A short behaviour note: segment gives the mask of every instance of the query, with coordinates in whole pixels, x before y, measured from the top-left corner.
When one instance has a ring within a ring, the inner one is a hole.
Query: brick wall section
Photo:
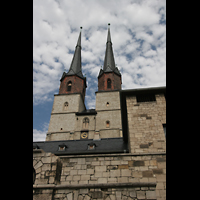
[[[105,90],[103,91],[116,90],[120,90],[121,88],[121,77],[117,75],[113,72],[109,73],[103,73],[98,79],[98,91]],[[107,88],[107,79],[110,78],[111,80],[111,88]]]
[[[86,87],[84,83],[84,80],[75,75],[71,76],[67,76],[63,79],[61,83],[60,82],[59,94],[66,94],[81,93],[83,97],[84,100],[85,96],[85,89]],[[71,91],[67,91],[67,84],[70,80],[72,82],[72,86]],[[83,90],[84,88],[84,92]]]
[[[128,117],[129,139],[130,149],[131,153],[145,152],[166,152],[166,139],[164,133],[163,124],[166,124],[166,103],[165,99],[164,94],[158,94],[154,96],[156,97],[156,101],[148,102],[141,102],[137,103],[136,96],[130,96],[126,98],[127,109]]]

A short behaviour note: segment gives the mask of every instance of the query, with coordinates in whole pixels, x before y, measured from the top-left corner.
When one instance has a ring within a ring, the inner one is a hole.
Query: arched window
[[[63,110],[66,111],[68,107],[68,102],[65,102],[64,105]]]
[[[89,119],[87,117],[83,119],[83,129],[88,129],[89,125]]]
[[[109,128],[110,126],[110,121],[106,121],[106,128]]]
[[[71,91],[72,83],[70,80],[67,84],[67,91]]]
[[[107,88],[111,88],[111,79],[107,79]]]

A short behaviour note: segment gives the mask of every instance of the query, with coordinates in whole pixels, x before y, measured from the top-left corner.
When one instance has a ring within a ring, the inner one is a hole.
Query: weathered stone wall
[[[156,94],[156,101],[148,102],[141,102],[137,103],[136,96],[130,96],[126,98],[128,118],[129,138],[129,142],[130,146],[129,150],[131,153],[146,152],[166,152],[166,139],[164,133],[163,124],[166,124],[166,103],[165,99],[164,94]]]
[[[34,194],[33,199],[36,200],[52,199],[57,200],[89,200],[93,199],[100,200],[122,200],[120,199],[127,200],[135,200],[144,199],[155,200],[156,198],[155,185],[151,184],[152,185],[144,184],[132,184],[128,185],[120,184],[113,185],[115,184],[108,184],[107,187],[104,186],[100,184],[98,186],[96,185],[88,185],[88,188],[85,187],[81,188],[81,185],[77,185],[72,187],[68,186],[64,187],[54,187],[54,192],[51,186],[49,189],[48,187],[44,188],[40,187],[34,187],[34,191],[33,189]]]
[[[146,194],[151,195],[147,191],[152,190],[146,186],[139,189],[131,189],[122,186],[117,189],[114,187],[109,187],[113,189],[105,190],[101,187],[97,188],[99,183],[106,188],[110,184],[118,185],[116,184],[150,184],[154,183],[156,186],[155,194],[154,198],[148,198],[151,199],[165,200],[166,180],[166,156],[164,153],[156,154],[115,154],[93,155],[71,156],[60,156],[60,161],[62,164],[62,172],[60,178],[60,182],[55,183],[60,187],[54,188],[55,199],[77,199],[76,195],[80,196],[79,199],[97,199],[99,198],[94,198],[92,192],[97,191],[101,191],[102,198],[113,199],[136,199],[148,199]],[[37,188],[37,184],[50,184],[52,182],[38,180],[41,174],[37,167],[43,161],[45,156],[39,159],[37,155],[37,163],[33,166],[36,166],[36,178],[34,194],[37,195],[45,193],[46,190]],[[64,186],[74,187],[80,185],[84,185],[86,193],[80,193],[84,190],[70,189],[57,190],[61,187]],[[42,177],[44,178],[47,172],[44,172]],[[137,196],[130,196],[130,192],[133,194]]]
[[[63,165],[60,184],[67,184],[71,185],[76,184],[92,184],[105,183],[103,184],[112,183],[131,183],[138,182],[142,183],[147,182],[154,182],[157,184],[156,188],[157,200],[165,199],[166,181],[166,156],[164,152],[159,154],[134,154],[130,155],[126,154],[118,154],[107,156],[109,155],[90,155],[78,157],[74,157],[66,156],[60,157]]]
[[[47,153],[40,149],[37,149],[33,151],[33,167],[35,171],[35,179],[34,184],[38,185],[43,184],[59,184],[62,170],[62,163],[59,157],[58,157],[51,153]]]

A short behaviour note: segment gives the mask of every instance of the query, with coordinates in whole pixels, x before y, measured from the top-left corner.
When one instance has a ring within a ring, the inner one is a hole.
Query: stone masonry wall
[[[39,184],[56,184],[60,183],[60,179],[62,167],[62,162],[61,164],[60,158],[51,153],[47,153],[40,149],[37,149],[33,151],[33,167],[35,171],[35,180],[34,184],[38,185]]]
[[[100,184],[123,183],[135,183],[137,182],[142,183],[153,182],[157,184],[156,189],[156,195],[158,200],[165,200],[166,178],[166,155],[161,153],[160,155],[148,154],[144,154],[130,155],[126,154],[104,155],[90,155],[78,157],[74,157],[66,156],[60,157],[63,165],[60,183],[62,185],[69,184],[67,185],[86,184]]]
[[[54,188],[54,199],[63,199],[67,200],[78,199],[106,199],[110,200],[117,199],[153,199],[162,200],[166,199],[165,195],[166,183],[166,156],[164,153],[156,154],[109,154],[66,156],[60,156],[60,161],[62,164],[62,172],[60,177],[60,181],[57,186],[56,191]],[[52,191],[47,185],[51,186],[50,182],[38,182],[39,175],[36,168],[36,177],[34,195],[39,200],[40,194],[46,194],[51,195]],[[91,187],[89,186],[104,185],[104,188],[111,184],[117,185],[118,184],[135,184],[147,184],[153,183],[156,185],[156,189],[145,187],[135,189],[126,187],[114,188],[116,187],[109,187],[110,189],[105,190],[100,187]],[[75,189],[59,189],[59,187],[71,186],[85,185],[85,190],[81,189],[76,192]],[[41,184],[47,184],[46,190],[36,188]],[[98,193],[92,194],[92,192],[99,192],[100,198],[92,196]],[[88,192],[81,193],[86,190]],[[37,161],[38,164],[41,161]],[[148,196],[151,195],[151,198]]]
[[[163,124],[166,124],[166,103],[165,99],[164,94],[158,94],[154,96],[156,97],[156,101],[148,102],[141,102],[137,103],[136,96],[130,96],[126,98],[128,118],[129,138],[130,152],[132,153],[145,152],[143,153],[150,152],[166,152],[166,140],[163,128]]]

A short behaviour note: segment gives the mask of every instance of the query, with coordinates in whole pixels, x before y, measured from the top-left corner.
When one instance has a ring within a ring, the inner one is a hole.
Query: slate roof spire
[[[74,56],[73,57],[70,67],[69,71],[66,73],[64,72],[62,76],[61,80],[67,75],[76,75],[80,77],[81,78],[85,79],[85,78],[82,73],[81,57],[81,31],[82,27],[80,27],[80,32],[76,47],[75,48]]]
[[[104,63],[103,70],[101,69],[99,73],[99,77],[103,72],[114,72],[119,75],[121,76],[121,74],[115,64],[114,56],[113,52],[111,39],[110,28],[110,22],[108,25],[108,33],[107,37],[106,50],[105,54]]]

